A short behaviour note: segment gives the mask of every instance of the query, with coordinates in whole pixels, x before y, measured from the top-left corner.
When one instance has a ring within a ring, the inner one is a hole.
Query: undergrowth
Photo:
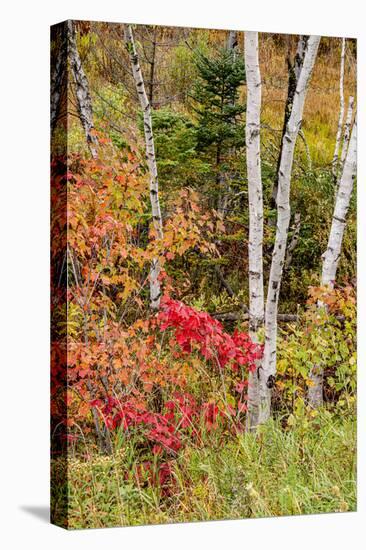
[[[263,517],[352,511],[356,509],[356,423],[354,412],[331,413],[325,410],[290,417],[289,423],[279,418],[260,428],[257,434],[245,433],[227,438],[223,445],[213,435],[210,446],[189,445],[175,462],[168,486],[163,491],[159,484],[154,485],[147,476],[137,475],[136,442],[130,442],[108,457],[88,448],[84,457],[77,455],[69,459],[68,482],[56,489],[60,492],[54,499],[54,506],[63,501],[62,492],[68,492],[69,507],[68,518],[63,518],[70,529],[93,528],[191,521]],[[65,459],[57,459],[52,465],[61,477],[66,465]]]

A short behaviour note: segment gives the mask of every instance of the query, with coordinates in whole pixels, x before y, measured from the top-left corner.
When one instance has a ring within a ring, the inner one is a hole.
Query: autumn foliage
[[[231,368],[236,371],[242,366],[247,366],[248,370],[256,370],[255,361],[261,357],[261,348],[257,345],[253,344],[248,334],[235,331],[232,336],[225,332],[221,323],[211,317],[207,313],[198,311],[186,306],[182,303],[168,298],[164,298],[161,305],[161,311],[158,317],[161,330],[173,328],[176,341],[184,352],[191,353],[193,345],[197,344],[200,353],[204,359],[215,362],[219,368],[223,368],[230,364]]]
[[[288,235],[283,245],[282,280],[270,283],[281,202],[273,201],[284,142],[282,127],[290,104],[285,104],[299,37],[260,34],[258,51],[263,84],[260,123],[260,184],[264,215],[251,204],[246,136],[250,114],[250,90],[242,32],[137,25],[132,27],[141,75],[135,83],[130,40],[126,47],[122,26],[98,22],[69,22],[67,26],[75,31],[75,48],[62,40],[66,26],[59,25],[52,44],[52,57],[66,45],[65,84],[52,133],[51,186],[51,366],[52,514],[57,524],[70,527],[93,527],[283,515],[354,509],[354,416],[356,396],[355,200],[350,204],[334,288],[321,287],[322,256],[327,246],[335,199],[333,155],[339,95],[339,39],[322,38],[306,100],[302,126],[293,155]],[[355,91],[356,43],[347,39],[344,106]],[[272,322],[267,308],[255,315],[253,281],[263,270],[264,296],[275,291],[267,306],[279,305]],[[276,328],[275,367],[267,378],[263,353],[270,325]],[[315,410],[309,399],[315,374],[323,373],[323,408]],[[257,268],[252,270],[253,216],[263,228]],[[270,389],[271,420],[254,418],[264,411],[266,389]],[[140,104],[143,86],[148,97],[149,109]],[[79,53],[80,64],[69,57]],[[81,114],[89,111],[89,123]]]
[[[201,446],[203,437],[215,430],[221,432],[243,430],[246,410],[246,392],[248,371],[253,371],[262,352],[261,346],[252,343],[248,334],[236,330],[230,335],[220,323],[208,314],[170,296],[183,294],[187,281],[175,275],[174,262],[191,250],[194,254],[217,253],[212,239],[213,231],[225,231],[220,218],[203,213],[197,204],[195,192],[184,188],[167,207],[170,215],[166,217],[163,243],[157,239],[149,223],[149,214],[146,210],[146,177],[132,152],[125,161],[105,164],[100,160],[84,160],[75,155],[69,162],[67,171],[62,175],[63,165],[61,159],[54,163],[53,201],[55,214],[53,218],[53,257],[55,265],[65,262],[63,277],[69,284],[53,294],[52,396],[53,422],[56,431],[66,440],[75,444],[80,440],[79,427],[107,452],[112,452],[116,432],[124,433],[125,437],[138,439],[141,459],[138,464],[148,473],[153,455],[160,465],[158,479],[168,479],[169,464],[189,440]],[[162,265],[161,280],[164,290],[159,312],[153,315],[146,308],[150,260],[157,255]],[[68,236],[67,258],[61,257],[65,229]],[[68,300],[68,312],[65,308],[65,296]]]

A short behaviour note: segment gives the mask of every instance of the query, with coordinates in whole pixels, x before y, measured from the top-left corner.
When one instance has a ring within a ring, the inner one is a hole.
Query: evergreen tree
[[[241,55],[237,55],[233,50],[221,49],[214,58],[199,54],[196,58],[196,64],[199,78],[195,85],[192,96],[195,101],[194,109],[198,118],[197,136],[198,140],[198,148],[202,150],[214,144],[222,150],[244,143],[243,131],[241,116],[245,111],[245,105],[238,102],[239,88],[245,81],[245,72],[244,63]]]
[[[245,145],[245,134],[242,116],[245,111],[245,105],[239,102],[239,88],[245,83],[245,69],[242,56],[231,49],[221,49],[213,56],[207,56],[200,53],[196,55],[196,63],[198,78],[193,89],[192,97],[194,101],[193,108],[197,117],[197,150],[209,155],[217,185],[222,186],[225,172],[228,172],[228,161],[237,147]]]

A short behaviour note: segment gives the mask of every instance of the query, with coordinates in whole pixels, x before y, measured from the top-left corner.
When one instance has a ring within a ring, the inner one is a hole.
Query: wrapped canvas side
[[[51,522],[62,527],[68,527],[67,460],[68,456],[67,433],[67,421],[68,417],[67,398],[67,287],[68,280],[67,235],[67,161],[68,139],[68,70],[67,22],[63,22],[51,27],[50,119],[51,125],[51,240],[51,379]]]

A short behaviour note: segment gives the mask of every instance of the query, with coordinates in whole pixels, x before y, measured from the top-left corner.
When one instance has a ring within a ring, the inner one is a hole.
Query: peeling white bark
[[[340,163],[340,167],[342,171],[343,169],[345,160],[348,149],[349,142],[353,115],[354,97],[350,96],[349,98],[346,119],[344,128],[344,132],[342,149]]]
[[[264,319],[263,261],[263,204],[262,189],[260,143],[261,82],[258,54],[258,32],[245,32],[245,60],[247,88],[246,135],[246,149],[249,205],[249,244],[248,248],[249,262],[249,329],[252,340],[258,343],[258,331],[262,328]],[[248,402],[247,429],[255,428],[258,424],[259,406],[259,381],[258,376],[260,369],[249,375]]]
[[[279,172],[279,184],[277,196],[277,225],[275,243],[272,257],[265,313],[265,346],[262,367],[260,371],[259,390],[260,405],[259,410],[259,423],[266,422],[270,416],[271,406],[271,395],[275,380],[276,372],[276,350],[278,301],[282,276],[287,244],[287,238],[290,219],[290,184],[294,153],[296,141],[301,125],[304,105],[308,85],[315,61],[320,40],[319,36],[310,36],[307,42],[303,64],[298,78],[290,116],[288,120],[284,137]]]
[[[341,178],[339,183],[327,249],[322,257],[323,261],[321,285],[333,288],[335,282],[337,269],[341,251],[343,236],[346,224],[346,219],[357,171],[357,123],[355,119],[346,156]],[[309,376],[311,383],[308,392],[308,402],[314,409],[323,405],[323,371],[319,365],[314,365]],[[320,302],[319,307],[324,307]]]
[[[340,107],[336,138],[335,148],[332,162],[332,166],[333,176],[337,182],[338,167],[339,155],[339,151],[341,140],[342,131],[344,115],[344,73],[345,51],[345,38],[342,38],[341,54],[340,75],[339,87],[340,91]]]
[[[231,50],[237,47],[238,43],[237,36],[237,31],[230,30],[229,33],[227,43],[227,49],[230,50]]]
[[[74,78],[76,95],[79,114],[80,118],[86,137],[87,142],[91,153],[94,158],[98,157],[96,148],[98,144],[97,138],[93,133],[94,126],[93,121],[92,104],[89,89],[89,85],[88,80],[83,69],[79,54],[77,49],[74,25],[72,20],[68,20],[68,51],[71,70]]]
[[[60,113],[61,105],[61,99],[67,85],[67,32],[66,23],[62,23],[58,25],[58,39],[55,44],[56,51],[53,55],[51,61],[51,83],[50,104],[51,126],[51,134],[55,128]]]
[[[132,29],[130,25],[124,25],[124,32],[126,45],[130,56],[131,66],[141,109],[143,115],[146,152],[146,156],[150,177],[150,199],[152,211],[153,223],[158,239],[163,239],[163,226],[159,198],[158,174],[155,153],[154,139],[152,126],[151,107],[147,95],[143,77],[135,44]],[[161,292],[159,279],[160,269],[159,258],[153,258],[150,270],[150,304],[152,309],[158,309],[160,304]]]
[[[323,256],[322,281],[322,285],[333,288],[340,255],[344,231],[346,224],[346,216],[348,211],[355,178],[357,169],[357,122],[355,121],[352,130],[348,149],[342,174],[339,185],[328,243],[327,249]]]
[[[308,35],[300,35],[298,41],[296,53],[293,62],[291,58],[290,47],[287,55],[288,75],[288,86],[283,125],[281,141],[281,145],[278,158],[276,173],[276,177],[273,185],[272,194],[272,204],[277,207],[277,199],[279,176],[279,171],[287,124],[291,113],[296,87],[303,64],[306,47],[308,39]],[[305,148],[307,144],[304,136]]]

